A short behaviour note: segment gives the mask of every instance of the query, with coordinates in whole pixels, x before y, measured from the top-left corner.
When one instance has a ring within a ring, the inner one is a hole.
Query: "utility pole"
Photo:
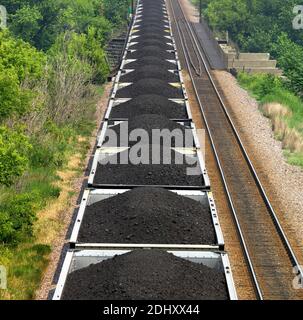
[[[199,3],[199,21],[201,24],[202,20],[202,0],[200,0]]]

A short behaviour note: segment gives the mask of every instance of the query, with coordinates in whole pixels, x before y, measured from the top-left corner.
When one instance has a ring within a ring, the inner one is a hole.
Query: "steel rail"
[[[225,176],[212,135],[203,107],[203,105],[199,96],[196,86],[194,82],[189,60],[187,47],[180,37],[181,43],[182,48],[187,66],[190,76],[192,80],[192,83],[198,103],[200,107],[201,111],[205,124],[211,144],[216,160],[220,173],[228,199],[229,205],[232,211],[241,243],[244,252],[245,258],[248,264],[250,272],[253,282],[255,291],[258,299],[263,300],[263,296],[258,282],[248,250],[243,234],[236,212],[231,196],[227,182]],[[171,11],[173,15],[179,35],[180,36],[181,31],[172,4],[170,0]]]
[[[198,67],[195,66],[195,64],[189,56],[189,59],[191,64],[197,75],[197,76],[201,77],[202,73],[202,69],[201,60],[199,59],[199,55],[197,51],[196,50],[195,46],[193,44],[193,49],[197,58],[198,63]],[[183,42],[186,43],[186,38],[181,28],[180,31],[180,36],[181,34],[183,38]],[[181,20],[184,25],[186,25],[186,21],[182,20]]]
[[[297,274],[302,284],[303,271],[285,233],[273,208],[263,186],[251,161],[234,124],[223,101],[210,72],[198,41],[196,32],[188,21],[179,0],[176,1],[187,25],[187,29],[194,42],[209,79],[218,99],[219,99],[221,107],[235,136],[241,151],[248,165],[250,171],[253,177],[274,224],[277,232],[282,242],[292,264],[292,266],[297,268]],[[192,81],[194,89],[210,139],[211,143],[222,178],[238,230],[243,248],[244,248],[246,258],[248,262],[251,272],[256,291],[258,295],[259,299],[263,299],[262,292],[257,280],[257,277],[253,267],[241,228],[228,186],[214,142],[203,106],[193,79],[192,72],[188,63],[188,51],[185,44],[180,37],[182,47],[187,65]],[[170,0],[171,10],[175,20],[178,31],[180,34],[180,26],[178,23],[171,0]]]
[[[303,270],[295,254],[285,233],[277,215],[274,209],[271,204],[269,199],[256,171],[252,163],[244,145],[230,115],[220,94],[216,86],[207,64],[201,51],[201,47],[197,41],[197,36],[196,32],[188,22],[184,13],[183,9],[180,4],[179,0],[177,0],[186,22],[193,35],[194,40],[200,55],[202,61],[208,76],[219,100],[222,108],[226,116],[228,121],[231,126],[239,145],[246,160],[257,185],[271,216],[282,241],[288,253],[290,259],[294,267],[296,267],[298,271],[297,276],[300,276],[300,281],[302,284],[303,274]]]

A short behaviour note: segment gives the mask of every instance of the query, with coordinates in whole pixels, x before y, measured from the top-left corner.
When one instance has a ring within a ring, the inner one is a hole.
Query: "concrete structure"
[[[276,60],[270,60],[270,53],[238,53],[234,48],[229,45],[225,43],[226,44],[220,44],[221,49],[224,51],[226,57],[227,69],[231,70],[232,69],[236,70],[237,72],[244,71],[255,74],[256,73],[265,73],[277,75],[282,75],[282,70],[278,69]]]

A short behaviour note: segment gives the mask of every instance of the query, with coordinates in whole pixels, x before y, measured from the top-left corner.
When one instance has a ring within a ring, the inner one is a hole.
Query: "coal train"
[[[97,143],[97,147],[88,181],[74,225],[70,241],[70,248],[66,254],[52,300],[88,300],[159,299],[163,300],[186,299],[236,300],[237,296],[227,253],[224,250],[224,241],[215,204],[196,129],[193,121],[185,88],[165,0],[139,0],[119,71],[113,82],[112,92]],[[147,141],[141,148],[139,159],[147,155],[147,161],[137,163],[130,160],[131,151],[139,140],[128,138],[135,129],[144,130]],[[162,137],[158,142],[152,141],[154,129],[172,131],[177,129],[181,136],[187,131],[189,139],[169,142]],[[180,158],[184,160],[179,163],[165,162],[161,157],[165,153],[171,161]],[[152,161],[155,148],[162,159],[157,164]],[[114,134],[119,137],[119,142],[108,138]],[[195,175],[187,174],[195,166]]]

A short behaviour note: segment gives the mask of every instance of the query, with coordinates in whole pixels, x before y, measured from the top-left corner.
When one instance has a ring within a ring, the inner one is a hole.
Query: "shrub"
[[[303,47],[291,41],[287,34],[283,33],[278,39],[277,43],[273,45],[273,53],[278,59],[278,63],[280,67],[284,70],[284,73],[289,80],[289,88],[293,91],[299,95],[303,96],[303,64],[302,60],[303,52]]]
[[[71,63],[70,69],[75,65],[76,65],[80,71],[84,72],[94,82],[102,83],[106,81],[109,71],[109,67],[107,63],[104,50],[102,49],[98,38],[98,34],[96,28],[90,27],[87,34],[78,34],[74,32],[66,32],[58,37],[54,46],[50,49],[51,61],[55,62],[62,53],[64,55],[60,62]]]
[[[244,72],[242,72],[238,74],[238,80],[242,86],[251,92],[252,92],[255,97],[259,100],[272,93],[277,89],[282,87],[282,83],[281,80],[273,75],[267,74],[260,74],[250,75]]]
[[[44,167],[45,168],[60,168],[63,164],[65,160],[65,154],[66,150],[70,147],[71,138],[73,135],[73,130],[67,127],[58,127],[54,122],[48,121],[44,126],[43,131],[38,135],[31,137],[30,141],[33,146],[32,150],[30,154],[30,163],[31,167],[36,168]]]
[[[32,90],[22,89],[19,84],[18,77],[14,69],[4,69],[0,62],[0,65],[0,118],[0,122],[10,117],[19,116],[25,115],[31,108],[31,101],[34,96]]]
[[[36,221],[35,209],[33,206],[33,195],[29,194],[16,194],[9,197],[0,207],[0,241],[6,243],[11,243],[15,244],[21,241],[25,238],[32,236],[32,228],[34,221]]]
[[[4,185],[9,186],[14,183],[15,179],[23,174],[27,168],[29,163],[28,154],[32,147],[29,142],[26,136],[20,132],[16,131],[16,132],[9,129],[7,127],[1,126],[0,129],[0,184]]]
[[[14,69],[18,77],[19,83],[20,84],[25,80],[38,81],[44,74],[44,68],[46,61],[46,56],[41,52],[40,52],[29,44],[20,39],[16,39],[7,31],[0,31],[0,59],[1,63],[5,69]]]

